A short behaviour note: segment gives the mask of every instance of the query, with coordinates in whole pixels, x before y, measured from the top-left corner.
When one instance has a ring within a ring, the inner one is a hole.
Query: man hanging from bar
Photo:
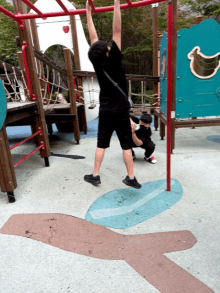
[[[106,41],[99,41],[98,37],[92,18],[92,8],[88,0],[86,4],[87,14],[87,21],[91,45],[88,55],[94,67],[100,87],[100,106],[99,115],[98,138],[95,160],[94,171],[92,175],[85,175],[84,180],[92,184],[96,185],[101,183],[99,172],[106,148],[110,147],[110,142],[113,131],[115,130],[119,139],[121,147],[123,151],[123,156],[127,171],[127,175],[123,182],[127,185],[139,189],[141,186],[134,177],[132,151],[132,138],[129,114],[130,104],[128,100],[128,94],[125,75],[122,65],[121,40],[121,21],[120,0],[115,0],[113,22],[113,38],[111,48],[107,46]]]

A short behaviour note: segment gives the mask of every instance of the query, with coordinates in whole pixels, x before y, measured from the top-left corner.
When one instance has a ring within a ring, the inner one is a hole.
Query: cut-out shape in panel
[[[200,48],[201,47],[197,46],[193,48],[193,50],[188,54],[187,58],[191,60],[190,65],[191,72],[197,77],[201,79],[207,79],[213,77],[217,72],[220,66],[220,52],[212,56],[207,56],[202,53]]]

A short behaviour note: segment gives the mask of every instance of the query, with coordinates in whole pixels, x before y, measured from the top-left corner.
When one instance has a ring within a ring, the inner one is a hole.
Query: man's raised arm
[[[121,50],[121,15],[120,4],[120,0],[115,0],[114,9],[113,26],[112,25],[113,35],[113,39],[117,45],[120,50]]]
[[[92,12],[91,7],[88,0],[87,0],[86,4],[87,14],[87,22],[89,33],[91,44],[96,43],[94,42],[98,41],[98,37],[93,21],[92,16]]]

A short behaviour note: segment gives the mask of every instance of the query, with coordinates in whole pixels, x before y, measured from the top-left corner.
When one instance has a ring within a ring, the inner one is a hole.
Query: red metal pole
[[[28,0],[20,0],[26,4],[32,9],[36,12],[37,12],[38,15],[42,18],[44,18],[43,14],[39,9],[34,6],[36,5],[34,5]]]
[[[3,12],[4,14],[17,21],[17,16],[3,7],[1,5],[0,7],[0,12]]]
[[[42,134],[42,130],[40,130],[34,134],[26,139],[10,147],[10,151],[11,150],[24,143],[34,137],[39,134]]]
[[[42,144],[37,148],[33,151],[18,162],[14,165],[14,169],[16,167],[28,158],[36,152],[42,148],[44,148],[44,143]]]
[[[88,0],[90,5],[92,9],[92,12],[95,13],[96,9],[94,5],[94,4],[93,0]]]
[[[168,24],[168,51],[167,55],[168,59],[167,64],[167,191],[171,191],[171,104],[172,84],[172,47],[173,27],[173,8],[172,1],[170,0],[168,6],[168,20],[167,18]]]
[[[144,6],[156,3],[164,2],[166,0],[142,0],[144,1],[130,2],[132,3],[132,9],[133,8]],[[38,14],[21,14],[23,15],[18,15],[16,16],[16,20],[24,19],[28,19],[41,18]],[[63,16],[67,15],[65,11],[61,12],[42,13],[44,18],[52,17]],[[95,9],[95,13],[100,13],[105,12],[114,11],[114,6],[109,6],[105,7],[96,7]],[[77,15],[86,14],[86,9],[79,9],[77,10],[68,10],[70,16],[71,15]],[[121,10],[131,8],[129,5],[130,4],[121,4],[120,7]]]
[[[69,12],[65,5],[63,4],[61,0],[56,0],[56,1],[60,6],[66,13],[67,14],[69,14]]]
[[[133,3],[129,0],[126,0],[126,1],[130,8],[133,7]]]

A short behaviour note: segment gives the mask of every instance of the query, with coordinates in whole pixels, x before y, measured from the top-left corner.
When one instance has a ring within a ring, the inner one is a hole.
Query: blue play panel
[[[1,80],[0,81],[0,131],[2,127],[6,118],[7,110],[7,100],[5,94],[5,93]]]
[[[185,28],[180,30],[177,34],[177,50],[176,95],[176,119],[185,118],[209,116],[218,116],[220,112],[220,70],[219,66],[220,40],[220,26],[218,22],[212,19],[206,19],[198,25],[194,25],[189,29]],[[160,66],[161,90],[160,94],[161,100],[161,111],[166,117],[167,84],[167,35],[164,31],[160,46]]]
[[[183,192],[182,186],[177,179],[171,179],[171,192],[166,192],[166,180],[159,180],[151,182],[143,183],[141,189],[128,188],[115,190],[105,194],[100,197],[95,201],[93,203],[87,213],[85,219],[88,221],[111,228],[122,229],[128,228],[143,222],[155,216],[171,207],[181,199]]]

